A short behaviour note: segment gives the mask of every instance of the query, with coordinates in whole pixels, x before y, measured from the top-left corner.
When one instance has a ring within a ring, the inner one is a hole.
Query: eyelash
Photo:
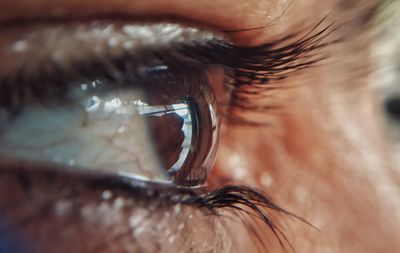
[[[227,69],[227,85],[233,87],[232,98],[229,103],[228,107],[238,111],[248,111],[258,110],[264,112],[268,108],[263,105],[257,104],[256,96],[273,88],[279,88],[278,82],[290,77],[297,72],[313,66],[325,58],[317,50],[335,41],[324,42],[328,35],[337,28],[332,25],[322,27],[322,21],[304,35],[297,33],[282,37],[256,47],[240,47],[218,40],[213,40],[204,45],[187,45],[174,47],[167,55],[155,52],[157,59],[169,65],[181,64],[183,59],[192,64],[194,59],[196,65],[218,64]],[[255,189],[243,186],[224,186],[214,191],[197,190],[178,188],[160,194],[154,185],[145,185],[156,192],[150,197],[166,199],[170,202],[187,204],[211,211],[211,214],[219,214],[221,210],[228,210],[245,214],[243,221],[258,240],[260,247],[264,247],[265,242],[256,228],[259,219],[265,226],[272,231],[282,248],[291,247],[289,242],[285,235],[272,218],[275,213],[288,215],[308,224],[305,220],[277,206],[267,197]],[[81,63],[75,64],[77,72],[60,75],[59,71],[55,71],[50,79],[62,80],[67,83],[69,78],[86,77],[93,75],[101,75],[106,78],[113,79],[112,73],[105,66],[101,67],[102,62],[93,61],[90,65]],[[89,183],[94,187],[101,185],[101,187],[110,186],[127,189],[131,194],[138,195],[148,194],[148,191],[143,191],[141,186],[137,187],[130,184],[126,184],[119,179],[110,178],[106,180],[95,181],[95,184]],[[17,84],[31,79],[22,69],[15,76],[3,78],[0,82],[1,87],[13,87]],[[259,126],[259,122],[251,122],[240,117],[236,114],[224,115],[229,123],[243,125]],[[123,72],[124,63],[132,61],[131,55],[127,54],[117,59],[110,59],[112,66]],[[96,65],[96,68],[87,67]],[[93,73],[94,68],[97,72]]]
[[[83,186],[98,192],[110,191],[114,192],[116,196],[135,196],[136,198],[151,199],[155,199],[171,204],[183,204],[199,208],[207,214],[220,216],[231,219],[227,214],[232,214],[243,222],[247,228],[257,240],[255,241],[261,249],[265,249],[267,245],[262,236],[264,230],[257,221],[261,221],[274,235],[283,249],[292,248],[289,240],[276,222],[277,215],[287,215],[314,228],[313,226],[303,219],[285,210],[277,205],[266,196],[260,192],[250,187],[234,185],[227,185],[213,191],[207,191],[203,188],[178,188],[171,185],[145,182],[133,179],[127,180],[125,178],[115,175],[101,174],[93,172],[85,172],[62,170],[55,170],[52,166],[48,167],[41,165],[37,167],[26,167],[22,164],[1,169],[0,176],[11,176],[16,178],[27,196],[31,196],[30,190],[39,182],[50,185],[55,185],[53,190],[57,192],[69,192],[62,198],[73,198],[81,192]],[[53,207],[55,200],[45,205],[41,212],[45,213]],[[28,222],[36,217],[28,217],[18,222]],[[2,229],[0,233],[6,230]]]
[[[325,58],[316,51],[336,41],[324,42],[325,38],[336,29],[332,24],[322,28],[323,19],[309,32],[304,35],[298,32],[274,40],[255,47],[242,47],[233,45],[217,39],[212,40],[205,44],[190,44],[178,45],[167,52],[151,52],[153,59],[172,66],[186,62],[190,65],[204,67],[210,64],[218,64],[226,68],[226,85],[231,87],[231,99],[228,105],[223,105],[230,113],[223,113],[227,121],[233,124],[257,126],[262,124],[242,118],[235,112],[242,111],[258,111],[265,112],[269,107],[258,103],[256,97],[271,89],[279,88],[279,85],[272,85],[291,76],[299,71],[313,66]],[[137,56],[131,55],[127,50],[123,56],[113,59],[97,59],[93,56],[91,60],[84,62],[72,62],[68,65],[72,68],[67,72],[60,66],[52,62],[45,64],[32,75],[21,68],[12,75],[5,76],[0,79],[0,86],[4,91],[0,101],[6,101],[4,107],[19,100],[14,98],[28,87],[39,96],[42,92],[44,81],[58,81],[58,87],[63,87],[71,81],[92,76],[112,81],[119,78],[114,73],[126,73],[126,63],[138,62]],[[11,98],[16,101],[9,101]]]

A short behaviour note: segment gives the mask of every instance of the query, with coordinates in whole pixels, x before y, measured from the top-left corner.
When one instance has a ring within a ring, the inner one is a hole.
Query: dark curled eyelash
[[[311,66],[325,58],[314,51],[327,45],[323,41],[335,28],[333,23],[318,31],[316,30],[322,25],[323,20],[309,32],[301,36],[301,32],[294,33],[276,40],[254,47],[243,47],[217,41],[213,41],[206,45],[188,49],[183,51],[183,53],[192,57],[201,56],[215,63],[220,63],[232,70],[233,84],[234,86],[263,84],[264,85],[287,78],[297,71]],[[329,44],[333,43],[332,40]]]
[[[341,41],[341,38],[331,39],[327,39],[331,34],[339,28],[334,22],[327,25],[322,25],[326,22],[327,16],[307,32],[299,32],[293,33],[255,47],[242,47],[220,42],[212,42],[207,45],[190,48],[182,48],[181,52],[190,57],[202,57],[212,62],[221,64],[227,68],[233,89],[230,102],[229,107],[235,109],[227,113],[228,122],[236,124],[257,126],[264,124],[257,122],[251,122],[237,115],[236,111],[247,111],[264,112],[274,107],[270,105],[264,105],[257,100],[266,91],[282,88],[279,82],[290,77],[294,74],[300,71],[314,66],[326,58],[327,56],[321,53],[319,49]]]
[[[94,55],[82,61],[70,62],[67,69],[50,59],[39,67],[36,73],[27,73],[25,69],[21,68],[13,75],[0,78],[0,89],[8,91],[0,93],[0,102],[10,108],[17,108],[22,99],[17,97],[31,93],[35,96],[47,97],[42,94],[44,90],[53,91],[58,90],[58,94],[65,94],[64,90],[69,83],[81,78],[86,80],[92,78],[109,80],[113,82],[121,83],[120,77],[130,73],[127,67],[142,61],[151,63],[152,59],[168,65],[174,66],[178,69],[185,64],[201,67],[210,64],[217,64],[223,66],[227,71],[226,83],[231,92],[230,101],[226,104],[220,104],[222,108],[221,112],[225,115],[224,119],[231,123],[243,125],[262,126],[263,123],[250,121],[242,116],[242,112],[259,112],[263,113],[275,107],[258,100],[269,90],[283,88],[278,82],[289,77],[301,70],[314,66],[325,58],[318,49],[337,41],[324,41],[330,34],[338,28],[332,24],[324,26],[326,20],[322,19],[314,28],[293,33],[263,44],[259,46],[249,47],[238,46],[216,39],[200,43],[181,43],[173,44],[168,50],[164,48],[151,50],[147,55],[147,59],[138,59],[137,55],[128,50],[118,57],[111,57],[99,58]],[[58,87],[53,87],[56,82]]]
[[[126,198],[149,199],[156,199],[170,203],[179,203],[196,207],[204,211],[205,215],[210,214],[230,218],[227,214],[231,213],[238,217],[254,238],[255,241],[262,250],[268,247],[268,238],[263,237],[265,229],[269,229],[278,241],[284,251],[289,248],[293,250],[288,239],[283,230],[276,221],[279,215],[287,215],[307,224],[311,226],[308,222],[292,213],[285,210],[274,203],[269,197],[254,189],[246,186],[228,185],[212,191],[205,192],[204,189],[179,188],[169,185],[162,185],[155,183],[148,183],[113,175],[98,173],[91,171],[81,171],[57,169],[51,166],[31,167],[26,167],[23,164],[0,169],[0,176],[5,176],[10,175],[14,177],[18,180],[20,185],[28,196],[35,192],[34,188],[37,187],[38,182],[47,184],[56,192],[71,194],[62,197],[78,198],[83,189],[87,188],[99,193],[108,190],[113,192],[118,196],[125,196]],[[34,215],[43,215],[51,209],[54,205],[56,201],[50,199],[40,212]],[[27,219],[19,221],[18,225],[23,225],[36,217],[27,217]],[[5,232],[6,228],[0,228],[0,234]]]
[[[211,214],[219,215],[225,211],[229,212],[240,218],[250,233],[256,238],[255,242],[259,248],[265,250],[268,246],[268,238],[263,237],[263,233],[265,228],[269,229],[273,234],[284,251],[288,251],[288,247],[293,253],[295,251],[283,230],[276,221],[276,216],[280,214],[286,215],[294,218],[314,228],[315,227],[302,218],[278,206],[268,197],[257,190],[246,186],[228,185],[202,195],[195,195],[183,201],[184,203],[193,204],[201,208],[205,208],[213,213]]]

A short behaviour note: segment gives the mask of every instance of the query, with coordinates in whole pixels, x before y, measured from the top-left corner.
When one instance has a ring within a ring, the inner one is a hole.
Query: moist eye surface
[[[204,183],[208,171],[212,165],[217,145],[218,131],[218,118],[216,105],[212,90],[209,75],[216,66],[201,64],[186,58],[181,60],[177,56],[173,60],[166,60],[173,50],[167,50],[169,46],[195,42],[203,43],[208,36],[196,29],[167,24],[119,26],[116,31],[107,26],[92,27],[91,36],[83,34],[86,26],[67,27],[72,37],[68,39],[71,45],[83,44],[80,48],[86,48],[90,37],[94,45],[102,45],[101,50],[89,52],[83,50],[82,56],[78,53],[63,57],[56,57],[64,54],[69,47],[58,33],[64,28],[44,28],[40,31],[33,30],[13,43],[13,50],[6,52],[5,57],[9,54],[25,59],[34,51],[34,44],[43,39],[54,51],[44,50],[40,52],[40,66],[28,65],[20,75],[3,74],[1,85],[0,108],[0,157],[16,162],[20,160],[58,164],[74,169],[89,169],[121,174],[125,176],[152,181],[172,182],[179,185],[194,186]],[[106,40],[107,35],[117,33],[123,31],[117,42],[103,44],[98,41]],[[43,35],[53,35],[53,41],[49,43]],[[136,47],[126,47],[128,41]],[[23,61],[13,66],[22,65]]]

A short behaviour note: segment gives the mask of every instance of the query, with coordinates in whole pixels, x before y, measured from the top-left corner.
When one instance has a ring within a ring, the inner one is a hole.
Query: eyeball
[[[17,110],[10,111],[11,105],[4,104],[0,109],[0,157],[18,161],[22,160],[50,164],[57,164],[69,169],[88,170],[117,174],[126,177],[156,182],[171,183],[182,186],[197,186],[203,184],[214,161],[218,142],[218,112],[214,96],[209,84],[208,72],[205,67],[171,66],[161,65],[141,66],[129,70],[125,76],[121,76],[117,79],[107,78],[87,78],[70,82],[66,84],[51,83],[52,88],[36,94],[26,85],[23,97],[19,99]]]

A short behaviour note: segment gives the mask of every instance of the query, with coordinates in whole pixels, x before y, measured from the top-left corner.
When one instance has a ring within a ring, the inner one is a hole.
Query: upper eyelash
[[[309,67],[323,59],[322,55],[314,54],[314,51],[326,45],[323,41],[329,34],[333,24],[327,26],[318,31],[314,31],[321,25],[323,20],[304,36],[300,33],[294,33],[261,45],[252,47],[242,47],[219,41],[212,41],[204,46],[197,48],[201,49],[197,52],[195,47],[182,52],[193,57],[199,56],[212,62],[221,64],[231,69],[235,86],[263,84],[264,85],[290,77],[296,71]]]
[[[218,39],[213,39],[205,43],[197,44],[178,44],[173,48],[152,53],[154,59],[169,65],[179,65],[183,63],[200,65],[217,64],[224,66],[227,70],[229,85],[234,87],[228,107],[246,111],[266,111],[270,107],[257,104],[253,97],[267,90],[278,86],[271,87],[272,83],[286,79],[298,71],[308,68],[325,58],[315,51],[329,44],[323,41],[335,29],[332,24],[320,29],[324,19],[309,32],[305,34],[301,32],[293,33],[255,47],[240,47]],[[53,62],[49,62],[32,75],[21,68],[12,75],[0,77],[0,89],[13,89],[15,94],[20,94],[28,88],[42,90],[45,83],[57,82],[57,87],[63,87],[62,83],[66,83],[81,78],[88,78],[92,75],[106,79],[116,79],[115,70],[123,72],[125,64],[138,61],[137,56],[133,55],[126,51],[123,56],[112,59],[98,59],[94,56],[85,62],[70,62],[68,71]],[[239,124],[254,125],[260,125],[241,118],[236,113],[226,114],[228,122]],[[3,96],[2,101],[6,101],[11,97],[6,92],[2,92]],[[13,96],[13,100],[18,100]]]
[[[238,63],[232,72],[235,87],[232,92],[229,107],[234,108],[227,117],[229,123],[238,125],[257,126],[265,126],[263,122],[250,121],[242,117],[238,112],[242,111],[265,112],[278,106],[261,103],[256,99],[262,94],[266,93],[270,90],[278,89],[282,87],[280,82],[289,78],[300,71],[305,70],[315,66],[328,57],[322,53],[321,49],[327,46],[341,41],[341,38],[333,40],[326,39],[340,27],[331,23],[325,26],[323,24],[326,19],[323,19],[307,33],[299,32],[288,35],[269,43],[253,48],[241,48],[243,55],[247,55],[242,61]]]

